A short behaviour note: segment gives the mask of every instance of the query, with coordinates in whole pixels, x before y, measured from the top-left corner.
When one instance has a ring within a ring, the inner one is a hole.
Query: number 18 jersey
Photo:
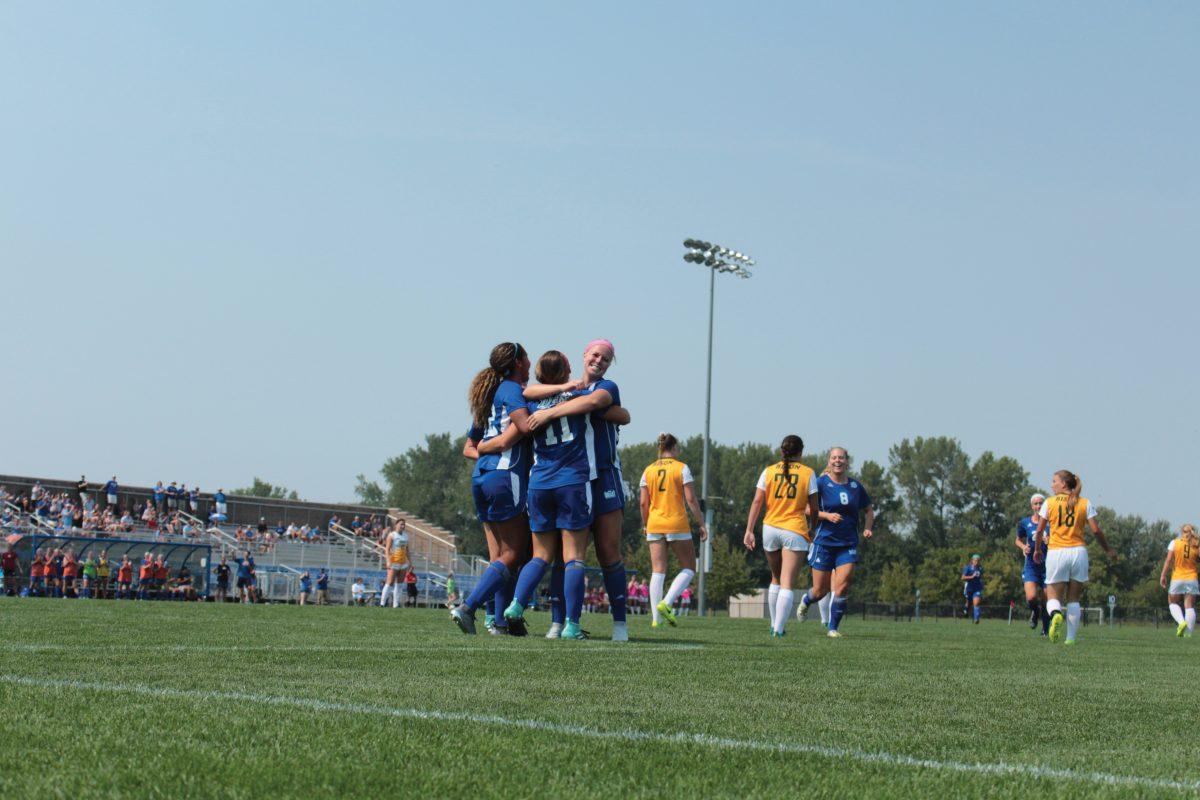
[[[1086,498],[1080,498],[1072,505],[1069,494],[1059,494],[1047,499],[1043,504],[1039,513],[1041,517],[1047,520],[1050,534],[1048,546],[1049,550],[1072,547],[1085,546],[1084,529],[1087,520],[1095,517],[1098,513]]]
[[[812,469],[800,463],[794,462],[786,463],[781,461],[764,469],[756,487],[766,493],[766,514],[764,518],[764,525],[798,533],[811,542],[812,538],[807,517],[808,497],[818,493],[816,477]]]

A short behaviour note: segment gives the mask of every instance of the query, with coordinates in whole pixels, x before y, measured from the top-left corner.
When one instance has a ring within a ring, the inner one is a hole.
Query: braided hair
[[[471,382],[468,392],[468,402],[474,424],[480,428],[485,427],[490,416],[491,407],[495,393],[501,382],[513,372],[521,361],[527,357],[525,349],[519,343],[505,342],[495,346],[491,351],[489,359],[489,366],[477,373]]]
[[[789,466],[791,462],[799,460],[803,452],[804,446],[803,440],[798,435],[790,434],[783,438],[779,448],[783,462],[783,472],[785,476],[790,475]]]

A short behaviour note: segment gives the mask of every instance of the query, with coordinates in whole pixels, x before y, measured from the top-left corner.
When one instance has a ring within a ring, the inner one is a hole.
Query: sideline
[[[0,674],[0,683],[20,686],[120,693],[177,699],[241,701],[321,712],[354,713],[406,719],[458,722],[514,728],[593,739],[690,745],[726,749],[813,755],[877,764],[951,772],[1064,780],[1113,786],[1152,788],[1194,792],[1200,789],[1200,782],[1195,782],[997,762],[991,763],[935,760],[877,751],[783,742],[737,739],[681,732],[672,734],[635,730],[604,730],[562,723],[459,712],[449,712],[336,702],[306,698],[241,692],[183,689],[135,684],[123,684],[35,678],[21,675]]]
[[[203,645],[109,644],[92,645],[49,643],[0,643],[0,651],[25,652],[81,652],[94,653],[99,649],[106,651],[203,652],[225,653],[252,652],[323,652],[338,653],[347,652],[380,653],[393,657],[397,654],[377,645]],[[532,654],[577,652],[581,646],[589,655],[669,650],[674,651],[702,650],[705,646],[700,644],[636,643],[615,643],[605,640],[594,640],[581,644],[577,643],[538,649],[524,649],[519,645],[495,647],[493,641],[488,645],[424,643],[419,648],[419,652],[438,651],[505,653],[512,652]]]

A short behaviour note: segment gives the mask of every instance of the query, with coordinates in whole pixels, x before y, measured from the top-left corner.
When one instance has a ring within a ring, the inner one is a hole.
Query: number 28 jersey
[[[1043,504],[1039,513],[1041,517],[1047,520],[1050,534],[1048,546],[1049,550],[1064,548],[1085,546],[1084,529],[1087,520],[1094,518],[1098,514],[1088,499],[1080,498],[1072,505],[1069,494],[1059,494],[1047,499]]]
[[[807,517],[808,497],[818,493],[816,477],[812,469],[800,463],[794,462],[787,463],[780,461],[763,470],[756,487],[765,492],[766,513],[763,521],[764,525],[798,533],[811,543],[812,537]]]

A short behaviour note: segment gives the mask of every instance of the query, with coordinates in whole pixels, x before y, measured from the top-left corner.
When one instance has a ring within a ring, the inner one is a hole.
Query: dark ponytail
[[[514,372],[520,362],[527,357],[525,349],[518,343],[506,342],[495,346],[490,353],[489,366],[476,374],[471,383],[468,392],[468,401],[474,424],[480,428],[485,428],[491,413],[491,407],[496,390],[502,381]]]
[[[799,460],[803,452],[804,446],[803,440],[797,435],[791,434],[784,437],[779,448],[783,463],[783,471],[785,476],[790,475],[789,466],[791,462]]]
[[[678,441],[676,437],[670,433],[662,432],[657,438],[657,443],[658,455],[661,458],[665,452],[674,451],[678,445]]]

